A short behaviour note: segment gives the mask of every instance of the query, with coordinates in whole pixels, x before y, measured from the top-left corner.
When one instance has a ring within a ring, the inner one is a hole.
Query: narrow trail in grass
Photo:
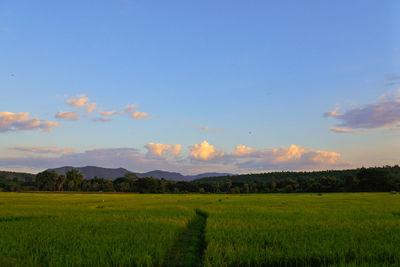
[[[206,247],[205,236],[205,230],[207,218],[208,214],[200,210],[196,209],[196,214],[188,223],[185,229],[178,235],[176,240],[168,251],[164,260],[164,266],[202,266],[203,258],[204,251]]]

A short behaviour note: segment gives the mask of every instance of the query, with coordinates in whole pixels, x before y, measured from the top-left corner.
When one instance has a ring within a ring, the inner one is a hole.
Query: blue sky
[[[396,1],[302,1],[218,1],[96,1],[95,5],[88,1],[6,1],[0,1],[0,169],[34,171],[65,165],[99,165],[107,167],[124,167],[134,171],[146,171],[157,169],[194,173],[206,171],[254,172],[287,169],[302,170],[358,167],[399,163],[400,151],[400,3]],[[134,104],[136,108],[124,112],[125,107]],[[96,107],[88,113],[88,104]],[[117,112],[108,116],[100,112]]]

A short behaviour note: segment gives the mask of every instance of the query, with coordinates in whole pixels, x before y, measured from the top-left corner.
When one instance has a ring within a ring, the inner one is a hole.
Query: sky
[[[188,174],[208,172],[251,173],[284,170],[312,170],[341,169],[400,164],[400,1],[394,1],[239,1],[144,1],[126,0],[90,1],[22,1],[1,0],[0,9],[0,169],[31,172],[68,165],[76,167],[90,165],[115,168],[122,167],[135,172],[142,172],[160,169]]]

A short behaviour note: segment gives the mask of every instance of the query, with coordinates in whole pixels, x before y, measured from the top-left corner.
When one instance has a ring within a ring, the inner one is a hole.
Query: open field
[[[220,266],[321,266],[400,266],[400,196],[386,193],[363,193],[317,194],[216,195],[186,194],[179,195],[155,194],[122,194],[0,193],[0,266],[135,266],[189,265]]]

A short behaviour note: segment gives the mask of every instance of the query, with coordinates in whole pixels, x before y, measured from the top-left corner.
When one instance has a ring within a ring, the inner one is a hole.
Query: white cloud
[[[53,127],[57,127],[60,125],[56,122],[48,121],[40,119],[35,118],[31,119],[29,117],[29,112],[18,113],[6,112],[0,112],[0,132],[14,131],[31,130],[41,130],[47,132],[51,132]]]

